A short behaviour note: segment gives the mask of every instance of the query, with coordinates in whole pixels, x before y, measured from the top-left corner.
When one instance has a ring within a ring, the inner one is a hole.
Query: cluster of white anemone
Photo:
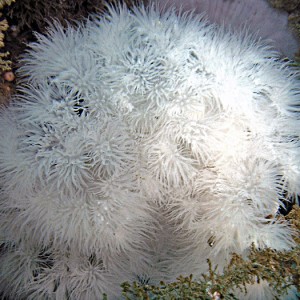
[[[0,122],[0,181],[1,185],[0,218],[1,257],[0,286],[3,294],[12,299],[98,299],[103,291],[118,299],[120,282],[137,280],[156,283],[160,280],[173,280],[180,274],[199,275],[207,270],[206,258],[220,266],[224,265],[232,252],[246,254],[251,244],[282,250],[293,246],[293,232],[286,222],[276,220],[275,216],[284,199],[300,193],[299,108],[299,84],[297,72],[281,61],[276,53],[252,36],[227,31],[223,28],[210,25],[201,17],[169,11],[161,15],[155,8],[130,10],[120,6],[101,17],[95,17],[75,29],[71,27],[64,29],[58,24],[51,28],[47,36],[40,36],[25,56],[20,72],[25,78],[19,93],[9,107],[2,110]]]

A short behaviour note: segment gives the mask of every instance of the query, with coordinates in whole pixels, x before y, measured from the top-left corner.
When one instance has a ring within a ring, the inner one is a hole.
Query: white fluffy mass
[[[297,72],[281,60],[274,50],[245,32],[238,33],[207,23],[204,18],[190,14],[177,15],[173,9],[161,14],[154,6],[149,8],[136,8],[131,11],[124,7],[110,8],[106,15],[94,17],[76,28],[54,25],[45,36],[40,35],[23,59],[21,70],[24,82],[20,91],[8,108],[2,109],[0,121],[0,183],[1,187],[0,216],[1,263],[0,268],[0,291],[9,299],[98,299],[104,291],[112,298],[120,299],[120,282],[138,280],[155,284],[161,280],[172,281],[180,274],[197,276],[207,271],[207,258],[221,267],[227,263],[232,251],[246,255],[252,242],[259,248],[270,247],[279,250],[290,249],[293,245],[293,232],[287,224],[275,217],[285,200],[300,193],[299,103],[300,87]]]

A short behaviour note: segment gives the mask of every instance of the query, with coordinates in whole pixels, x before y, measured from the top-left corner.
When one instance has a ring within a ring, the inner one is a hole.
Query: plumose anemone
[[[278,53],[265,43],[246,32],[237,33],[208,23],[205,18],[188,13],[178,14],[171,9],[161,14],[154,6],[128,9],[124,6],[111,7],[105,16],[94,16],[76,28],[53,25],[46,36],[39,35],[23,59],[20,73],[24,79],[18,94],[8,107],[1,110],[0,127],[0,174],[1,194],[0,209],[1,265],[0,290],[8,299],[98,299],[104,291],[112,299],[120,299],[120,282],[144,278],[148,283],[155,284],[161,280],[172,281],[180,274],[197,276],[207,271],[207,257],[221,269],[228,261],[231,251],[246,256],[252,243],[261,248],[269,247],[279,250],[287,250],[294,246],[293,231],[285,221],[276,219],[276,214],[283,202],[300,193],[299,108],[299,87],[298,72],[279,58]],[[262,283],[265,300],[274,296],[269,287]]]

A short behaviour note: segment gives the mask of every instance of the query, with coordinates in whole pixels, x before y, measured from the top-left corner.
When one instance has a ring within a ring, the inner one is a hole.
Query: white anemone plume
[[[20,73],[23,77],[22,87],[9,106],[1,110],[0,127],[0,181],[1,189],[0,212],[1,263],[0,270],[0,289],[3,296],[12,299],[98,299],[104,291],[113,299],[119,299],[120,283],[126,280],[138,280],[156,283],[161,279],[173,280],[180,274],[200,274],[207,271],[206,258],[223,267],[232,251],[245,255],[253,242],[259,248],[270,247],[281,251],[293,247],[293,231],[286,222],[276,220],[277,210],[292,197],[300,194],[299,106],[300,86],[297,72],[266,43],[245,31],[238,32],[209,24],[205,17],[188,13],[178,14],[174,8],[163,13],[154,6],[129,9],[124,6],[110,7],[105,16],[95,16],[76,28],[53,25],[46,36],[39,35],[23,59]],[[259,295],[274,295],[267,290]]]

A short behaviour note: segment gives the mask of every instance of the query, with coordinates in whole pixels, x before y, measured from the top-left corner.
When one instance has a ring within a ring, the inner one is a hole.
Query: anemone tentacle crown
[[[293,246],[293,232],[287,223],[276,221],[275,215],[285,199],[300,193],[299,110],[299,88],[298,73],[265,43],[244,32],[238,33],[207,23],[205,18],[189,14],[177,15],[172,9],[162,14],[154,7],[129,10],[125,7],[110,8],[106,16],[94,17],[76,28],[63,28],[58,24],[50,28],[47,36],[40,35],[23,59],[20,72],[25,79],[20,91],[9,106],[1,111],[0,126],[0,172],[1,196],[0,207],[1,267],[0,288],[4,296],[13,299],[98,299],[103,291],[118,299],[121,282],[146,278],[151,283],[174,280],[179,274],[199,275],[206,270],[206,258],[222,267],[232,251],[244,255],[252,243],[261,248],[288,249]]]

